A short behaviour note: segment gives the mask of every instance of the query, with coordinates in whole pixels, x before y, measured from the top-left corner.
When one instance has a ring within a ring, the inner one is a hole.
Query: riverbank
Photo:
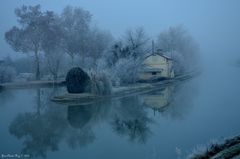
[[[57,81],[32,81],[22,82],[6,83],[0,85],[0,90],[7,89],[25,89],[29,88],[44,87],[60,86],[64,86],[65,85],[65,81],[61,80]]]
[[[117,99],[138,94],[148,93],[149,92],[158,90],[168,86],[168,85],[172,85],[177,83],[178,82],[184,81],[192,78],[200,74],[200,71],[193,71],[195,72],[190,72],[183,75],[180,75],[174,78],[169,79],[152,83],[138,83],[124,86],[114,87],[112,89],[112,93],[109,95],[97,95],[88,93],[84,93],[74,94],[68,93],[58,96],[53,97],[51,100],[60,104],[77,105],[86,105],[99,102],[104,100],[111,99]]]
[[[188,158],[191,159],[235,159],[240,158],[240,135],[239,135],[232,138],[226,139],[223,143],[213,144],[212,144],[207,147],[205,152],[197,153],[190,155],[192,156]]]
[[[168,79],[152,83],[138,83],[124,86],[114,87],[113,86],[111,95],[106,95],[104,96],[86,93],[74,94],[67,93],[60,96],[57,96],[51,99],[53,101],[61,104],[65,104],[65,103],[73,105],[77,104],[78,105],[84,105],[93,103],[101,101],[107,99],[112,98],[110,99],[122,98],[126,96],[129,96],[137,94],[146,93],[157,90],[177,82],[184,81],[188,79],[190,79],[200,74],[202,72],[198,71],[193,71],[186,73],[183,75],[176,76],[175,78]],[[0,85],[0,91],[8,89],[18,89],[39,88],[58,86],[65,86],[65,80],[61,80],[57,81],[31,81],[23,82],[5,83]]]

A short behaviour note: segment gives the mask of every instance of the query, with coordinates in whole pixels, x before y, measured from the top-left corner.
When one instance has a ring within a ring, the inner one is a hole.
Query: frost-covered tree
[[[133,58],[138,58],[144,56],[144,53],[145,55],[148,48],[148,45],[149,39],[145,31],[142,27],[140,27],[133,30],[128,30],[126,33],[124,38],[125,48],[128,54],[128,56],[135,57]]]
[[[64,52],[61,51],[63,50],[57,49],[55,50],[54,50],[50,53],[45,55],[45,61],[48,72],[52,75],[53,79],[53,80],[57,80],[62,67],[61,66],[64,59]]]
[[[139,70],[141,67],[141,63],[140,59],[128,58],[123,58],[119,60],[118,60],[115,65],[111,68],[112,82],[116,85],[120,84],[121,85],[135,83],[137,81],[138,77]],[[115,83],[116,82],[118,83]]]
[[[174,65],[176,73],[181,73],[193,67],[194,67],[197,62],[199,49],[197,44],[190,34],[182,27],[181,26],[177,26],[175,27],[171,27],[167,30],[159,34],[157,41],[157,48],[161,49],[174,59]]]
[[[64,8],[63,12],[61,16],[61,24],[63,28],[64,34],[64,49],[66,53],[70,56],[72,60],[72,65],[74,61],[74,57],[77,55],[81,55],[82,58],[88,50],[88,42],[89,28],[91,20],[91,15],[88,11],[84,10],[81,8],[74,8],[70,6],[66,6],[68,7]]]
[[[101,30],[95,27],[96,28],[91,29],[90,33],[89,34],[89,38],[88,45],[89,49],[88,52],[88,56],[92,58],[95,65],[96,67],[97,63],[97,60],[101,58],[103,55],[109,48],[113,40],[113,39],[112,35],[108,32]]]
[[[108,54],[109,54],[107,58],[108,58],[108,62],[110,65],[114,65],[119,59],[124,58],[133,58],[137,59],[138,58],[142,58],[147,52],[149,48],[149,39],[147,35],[142,27],[139,27],[134,30],[130,30],[126,31],[126,32],[122,39],[119,40],[114,43]]]
[[[43,42],[42,46],[43,50],[46,54],[45,55],[45,63],[49,72],[50,72],[53,77],[54,81],[55,80],[59,77],[58,76],[60,69],[60,67],[63,61],[64,53],[64,34],[62,26],[61,28],[61,23],[60,18],[56,15],[54,15],[49,23],[48,28],[46,28],[45,33],[43,38]]]
[[[13,66],[16,70],[17,73],[34,73],[34,61],[33,57],[26,56],[28,57],[23,57],[15,59],[13,62]]]
[[[134,30],[128,30],[121,40],[118,41],[114,43],[110,50],[105,56],[108,65],[111,69],[110,70],[112,77],[113,84],[117,83],[122,84],[127,84],[136,82],[138,75],[139,70],[141,66],[141,60],[147,53],[149,46],[149,39],[145,32],[143,28],[138,28]]]
[[[14,67],[13,66],[13,62],[11,58],[9,57],[7,57],[2,60],[0,60],[0,83],[11,82],[13,81],[16,75],[16,71]]]
[[[0,64],[0,83],[11,82],[12,82],[16,75],[16,72],[14,68],[10,66],[1,66]]]
[[[40,79],[40,51],[41,53],[43,49],[42,47],[43,41],[45,34],[44,34],[46,29],[53,18],[53,12],[42,12],[39,4],[35,6],[22,6],[21,8],[17,8],[15,9],[15,13],[18,19],[19,26],[15,26],[5,33],[5,38],[7,42],[14,50],[18,52],[29,53],[33,53],[35,57],[36,71],[36,79]]]

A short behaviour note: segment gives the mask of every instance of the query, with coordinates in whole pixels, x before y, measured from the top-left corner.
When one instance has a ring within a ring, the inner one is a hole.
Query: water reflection
[[[5,90],[3,91],[0,90],[0,104],[1,102],[0,107],[5,105],[5,103],[6,103],[10,100],[14,100],[15,96],[15,94],[10,91]]]
[[[142,96],[144,103],[144,105],[153,109],[154,110],[161,111],[162,109],[170,104],[172,100],[173,90],[174,92],[174,86],[168,86],[166,87],[165,87],[157,91],[152,92],[148,94]]]
[[[198,84],[193,82],[191,85],[188,83],[181,83],[176,85],[172,88],[168,89],[172,92],[167,94],[170,96],[166,98],[169,100],[169,105],[160,111],[162,116],[172,118],[170,119],[179,120],[184,119],[187,115],[191,111],[194,106],[194,99],[197,97],[198,93]]]
[[[109,125],[114,133],[122,137],[123,141],[126,137],[131,142],[145,144],[152,135],[151,125],[156,124],[152,116],[148,112],[149,108],[160,113],[164,116],[169,116],[177,119],[181,118],[192,105],[189,99],[191,98],[189,94],[185,95],[186,87],[174,86],[168,86],[157,91],[143,95],[137,95],[120,99],[105,101],[101,103],[88,105],[74,105],[65,106],[59,105],[50,101],[50,98],[62,91],[52,89],[37,89],[35,99],[34,111],[18,114],[9,127],[9,132],[19,139],[23,140],[23,145],[22,152],[26,154],[30,154],[35,157],[46,157],[48,152],[59,150],[59,145],[63,142],[73,149],[85,146],[94,142],[96,138],[96,132],[94,128],[100,123],[105,123]]]
[[[67,133],[67,138],[66,140],[68,144],[71,148],[75,148],[85,146],[88,144],[92,143],[95,139],[95,134],[93,131],[94,126],[98,123],[107,119],[108,115],[108,111],[109,112],[107,108],[109,103],[107,102],[102,102],[104,103],[100,103],[97,105],[92,104],[90,105],[77,105],[71,106],[71,105],[67,107],[67,121],[70,127]]]
[[[128,137],[130,141],[136,141],[141,143],[145,143],[146,142],[148,137],[151,135],[151,131],[149,126],[152,122],[152,118],[151,120],[147,115],[146,109],[143,105],[142,101],[140,100],[139,96],[133,96],[135,97],[130,97],[119,100],[112,115],[111,124],[113,128],[113,129],[117,134]]]
[[[36,104],[34,105],[35,111],[19,114],[16,117],[11,123],[9,127],[9,132],[18,138],[23,140],[23,146],[22,153],[26,154],[30,154],[34,157],[46,157],[47,151],[58,151],[58,145],[64,135],[64,130],[67,125],[66,121],[62,117],[64,112],[63,109],[58,109],[50,106],[54,103],[49,102],[49,99],[55,90],[51,91],[42,89],[37,89],[35,99]]]
[[[80,128],[80,129],[84,127],[84,126],[88,124],[92,117],[92,113],[89,107],[85,105],[83,106],[69,106],[68,109],[68,118],[67,118],[70,125],[74,128]]]
[[[183,119],[186,115],[191,109],[194,105],[193,101],[197,95],[197,84],[193,85],[189,85],[184,83],[178,83],[180,84],[176,84],[164,87],[156,91],[143,95],[141,95],[141,99],[143,100],[144,107],[145,106],[152,109],[155,116],[156,112],[160,113],[163,116],[170,117],[171,119],[175,119],[180,120],[178,119]]]

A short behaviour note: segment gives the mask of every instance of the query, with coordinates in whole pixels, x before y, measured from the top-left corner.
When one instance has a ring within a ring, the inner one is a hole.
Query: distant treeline
[[[5,40],[16,52],[25,53],[30,55],[21,59],[14,60],[11,66],[17,73],[22,72],[30,72],[34,71],[36,80],[41,79],[43,75],[51,75],[54,80],[58,79],[60,75],[65,75],[67,70],[74,66],[78,66],[91,73],[96,74],[100,72],[106,75],[111,80],[112,84],[119,85],[117,84],[135,83],[142,58],[152,51],[152,39],[148,36],[143,27],[138,27],[134,29],[130,29],[125,32],[122,37],[115,39],[111,33],[92,24],[92,14],[88,11],[81,8],[68,6],[64,8],[61,14],[49,10],[43,11],[40,5],[36,6],[24,6],[15,9],[18,25],[13,27],[5,33]],[[193,68],[197,64],[199,48],[197,44],[194,40],[184,28],[180,26],[171,27],[157,35],[155,46],[154,50],[161,49],[167,55],[174,59],[174,66],[175,72],[180,73]],[[6,63],[4,65],[11,65]]]

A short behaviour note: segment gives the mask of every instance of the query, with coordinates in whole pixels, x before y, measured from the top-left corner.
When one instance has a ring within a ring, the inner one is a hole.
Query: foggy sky
[[[17,55],[4,40],[4,33],[12,27],[12,26],[17,24],[14,10],[16,7],[20,7],[24,4],[31,5],[41,4],[43,10],[53,10],[59,14],[66,5],[79,6],[88,11],[93,15],[93,23],[103,29],[110,31],[116,39],[121,36],[128,29],[140,26],[144,27],[147,33],[154,39],[156,35],[170,26],[181,25],[185,27],[196,40],[199,44],[203,58],[213,61],[216,59],[221,60],[232,59],[240,56],[240,0],[167,0],[122,0],[120,1],[112,0],[36,0],[1,0],[0,11],[0,58],[8,55],[12,57],[19,57]]]

